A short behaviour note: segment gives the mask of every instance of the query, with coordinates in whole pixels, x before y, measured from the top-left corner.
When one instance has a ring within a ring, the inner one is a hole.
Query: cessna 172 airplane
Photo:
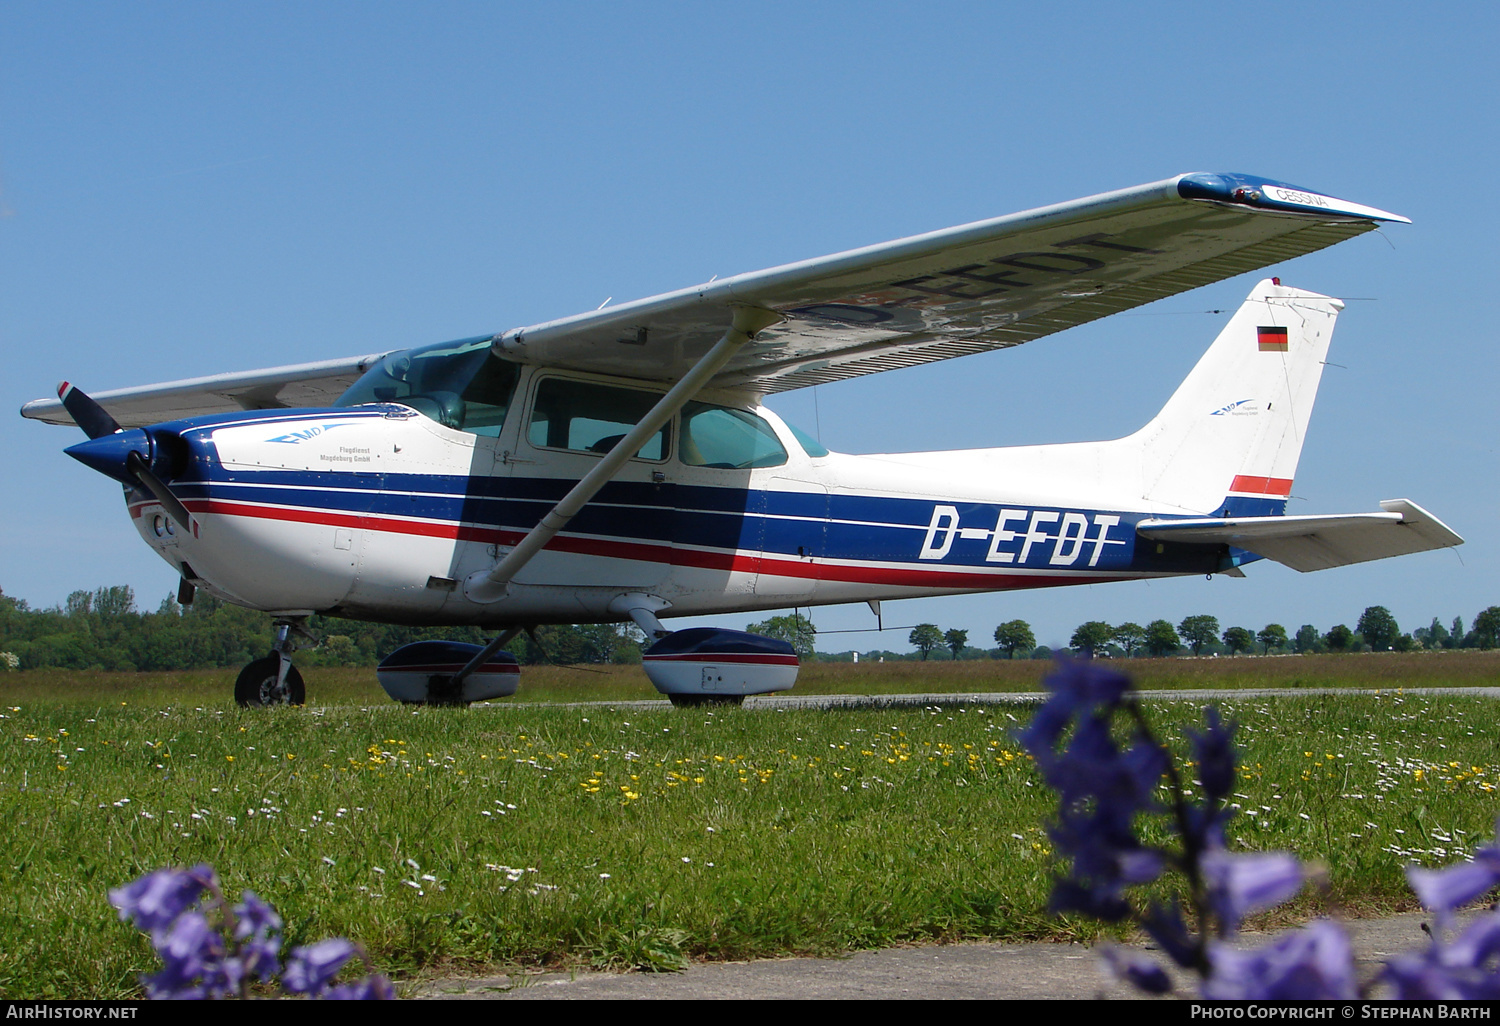
[[[498,632],[489,646],[420,641],[386,658],[377,674],[391,697],[408,702],[467,702],[515,692],[518,666],[501,647],[519,631],[543,623],[636,622],[650,641],[644,670],[677,705],[731,700],[793,686],[798,660],[788,643],[733,630],[664,628],[665,617],[892,599],[1197,574],[1240,574],[1243,564],[1266,557],[1305,571],[1461,544],[1463,539],[1408,499],[1381,502],[1382,512],[1288,517],[1284,512],[1340,301],[1268,280],[1260,282],[1159,414],[1135,434],[1111,441],[888,455],[833,454],[760,405],[771,393],[1011,346],[1302,254],[1405,217],[1245,174],[1194,174],[734,277],[572,317],[422,348],[102,392],[92,398],[65,382],[57,398],[26,403],[24,417],[79,425],[90,437],[66,452],[124,485],[127,507],[141,535],[180,575],[184,603],[199,589],[276,617],[276,648],[244,669],[235,691],[240,704],[302,703],[305,686],[291,659],[311,613],[422,625],[482,625]]]

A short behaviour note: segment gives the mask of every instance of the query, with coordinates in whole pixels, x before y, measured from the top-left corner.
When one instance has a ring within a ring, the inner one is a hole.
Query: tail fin
[[[1158,415],[1129,440],[1139,445],[1144,495],[1155,509],[1237,516],[1280,515],[1284,513],[1337,314],[1345,305],[1337,299],[1283,286],[1272,279],[1260,282]]]

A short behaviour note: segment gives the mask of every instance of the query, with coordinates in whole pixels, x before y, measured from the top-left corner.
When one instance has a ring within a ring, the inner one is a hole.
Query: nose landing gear
[[[235,688],[235,700],[243,708],[285,705],[300,706],[305,703],[305,686],[300,673],[293,664],[291,656],[298,646],[293,637],[294,633],[311,640],[303,625],[305,617],[279,619],[275,621],[276,633],[272,653],[247,665],[238,676]]]

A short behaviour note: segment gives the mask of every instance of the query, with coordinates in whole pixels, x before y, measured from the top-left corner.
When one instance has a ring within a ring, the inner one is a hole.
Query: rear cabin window
[[[788,428],[805,451],[808,456],[816,458],[829,456],[831,452],[818,441],[793,424],[785,423]]]
[[[486,336],[390,354],[354,383],[334,405],[343,407],[386,402],[401,403],[450,428],[488,437],[498,437],[513,399],[520,372],[520,366],[492,355],[492,337]]]
[[[679,448],[680,460],[686,465],[722,469],[743,470],[784,465],[788,454],[765,419],[747,411],[697,402],[688,402],[682,412],[682,436]]]
[[[557,378],[545,378],[539,384],[528,430],[528,439],[533,446],[601,454],[607,453],[647,414],[660,398],[658,394],[604,385]],[[669,442],[669,428],[665,425],[634,454],[639,458],[656,461],[666,459]]]

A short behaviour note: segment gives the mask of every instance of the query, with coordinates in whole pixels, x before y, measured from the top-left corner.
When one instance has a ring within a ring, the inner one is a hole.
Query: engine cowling
[[[659,640],[643,653],[643,669],[659,692],[670,695],[744,696],[787,690],[794,686],[801,665],[791,643],[759,635],[727,629],[700,627],[676,631]]]

